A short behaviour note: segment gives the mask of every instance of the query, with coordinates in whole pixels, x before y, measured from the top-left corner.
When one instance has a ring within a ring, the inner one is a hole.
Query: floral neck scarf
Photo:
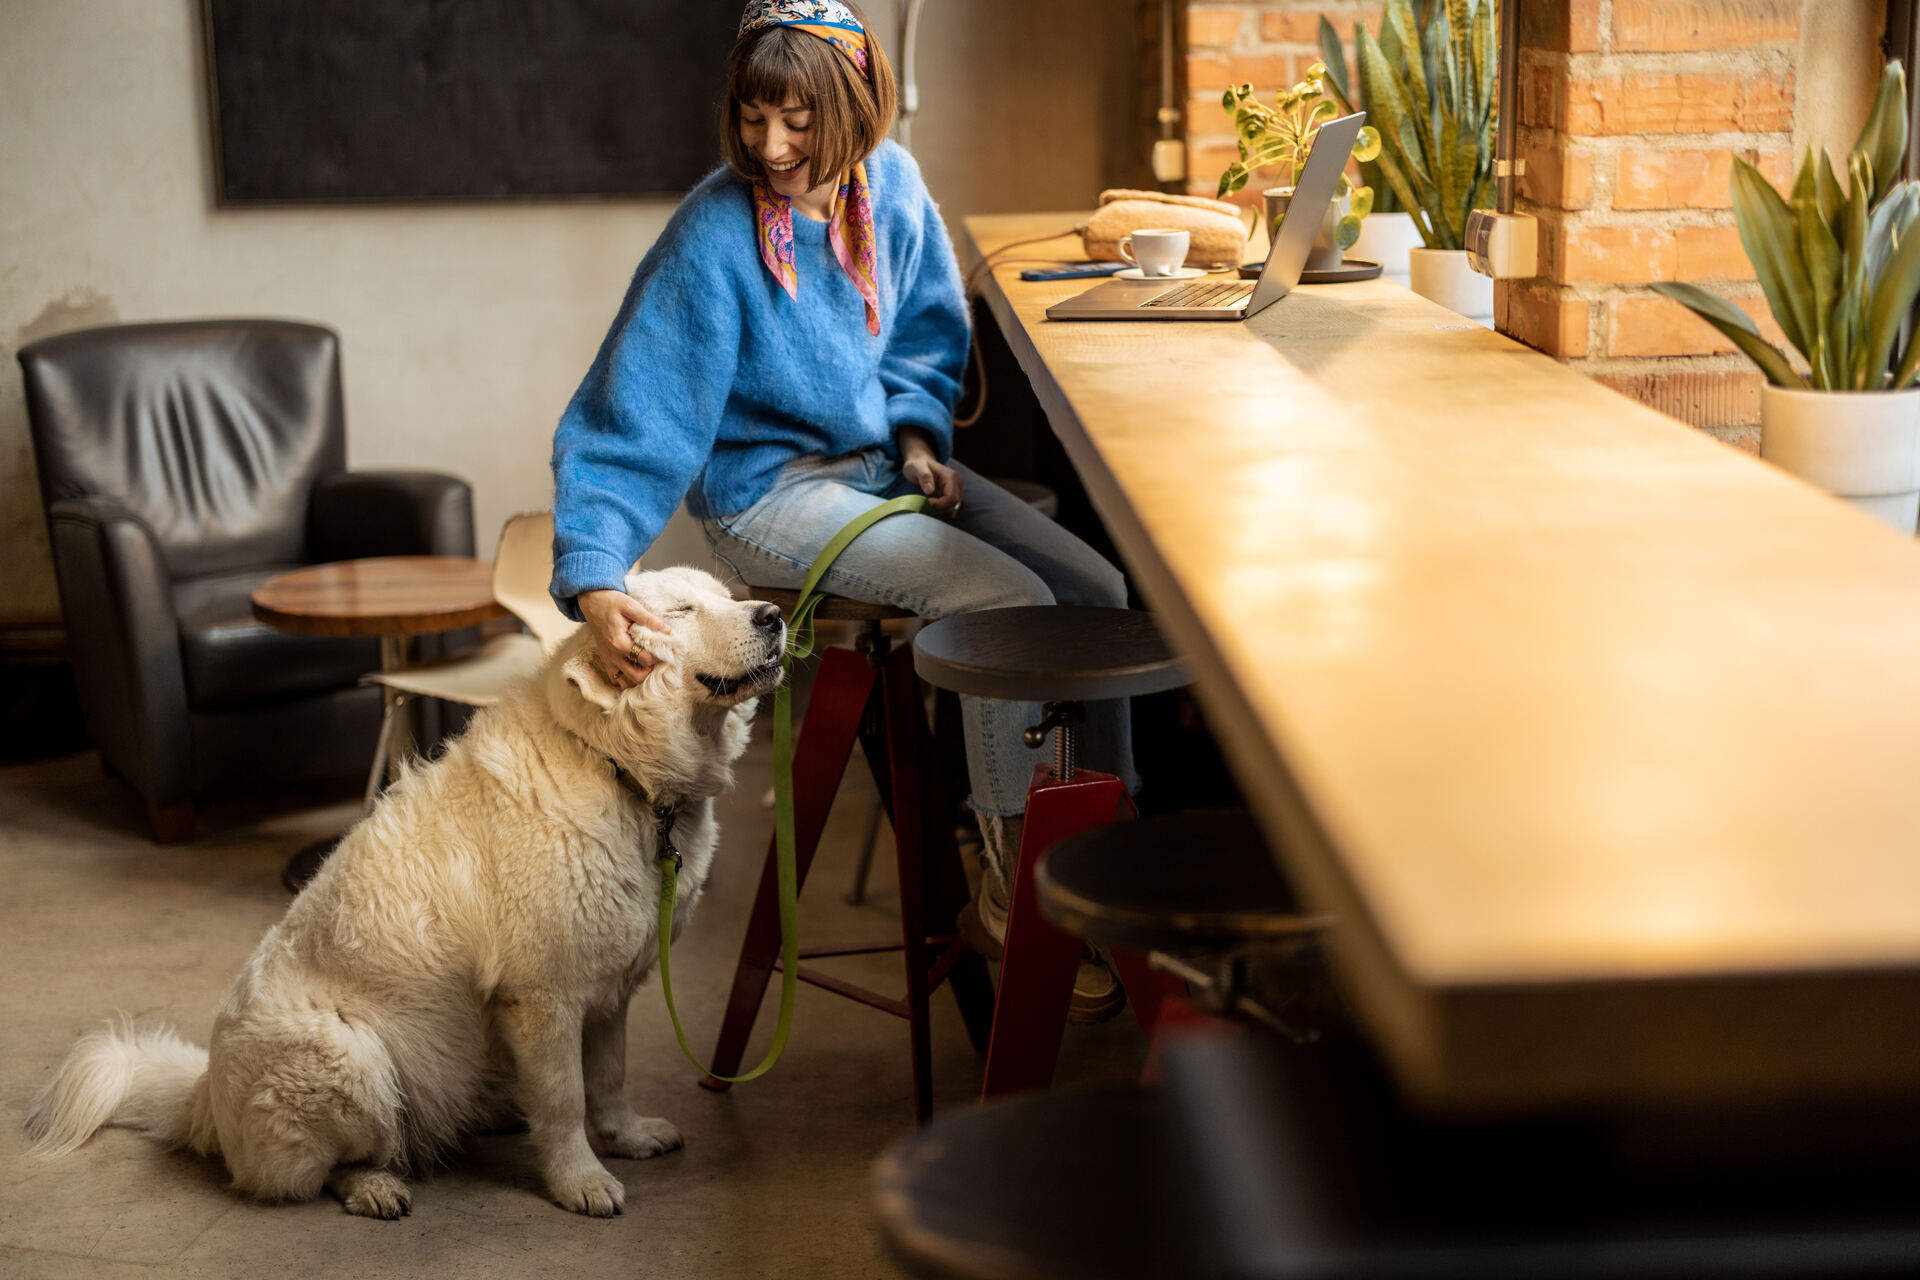
[[[838,187],[828,219],[828,237],[837,260],[864,300],[867,332],[876,336],[880,331],[877,287],[876,244],[871,197],[864,162],[856,162]],[[740,37],[771,26],[790,26],[827,41],[846,55],[865,76],[868,72],[865,31],[849,9],[835,0],[750,0],[742,17]],[[754,201],[762,261],[789,296],[797,298],[791,199],[774,190],[764,175],[754,182]]]

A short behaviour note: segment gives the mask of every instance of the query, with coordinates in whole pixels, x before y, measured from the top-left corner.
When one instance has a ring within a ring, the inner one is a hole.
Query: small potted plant
[[[1920,503],[1920,344],[1905,330],[1920,290],[1920,184],[1897,180],[1909,137],[1904,79],[1899,63],[1888,63],[1867,121],[1848,158],[1844,188],[1826,151],[1809,152],[1788,195],[1783,197],[1754,166],[1736,155],[1732,167],[1732,193],[1740,237],[1775,320],[1799,359],[1768,342],[1744,310],[1693,284],[1659,283],[1654,290],[1688,307],[1719,330],[1758,365],[1769,381],[1762,391],[1761,457],[1913,534]]]
[[[1344,113],[1336,103],[1324,94],[1328,69],[1318,61],[1309,67],[1306,80],[1276,93],[1273,107],[1259,101],[1250,83],[1231,87],[1223,94],[1222,107],[1233,115],[1240,158],[1226,169],[1219,180],[1218,195],[1222,199],[1244,188],[1253,171],[1273,163],[1285,166],[1289,182],[1305,163],[1321,124]],[[1372,204],[1372,189],[1352,184],[1343,172],[1305,268],[1309,270],[1339,270],[1345,250],[1354,244]],[[1272,236],[1292,196],[1292,186],[1273,187],[1262,192],[1267,231]],[[1363,127],[1351,150],[1357,160],[1370,161],[1380,152],[1380,133],[1370,125]]]
[[[1428,0],[1417,17],[1409,0],[1386,0],[1377,36],[1361,23],[1355,29],[1359,98],[1379,128],[1382,146],[1374,165],[1412,220],[1424,247],[1410,252],[1411,288],[1465,316],[1491,324],[1493,309],[1492,280],[1471,271],[1464,248],[1465,223],[1471,210],[1492,205],[1497,61],[1492,0]],[[1320,37],[1328,65],[1344,62],[1344,49],[1329,27]],[[1328,92],[1342,111],[1351,109],[1344,78],[1330,78]]]

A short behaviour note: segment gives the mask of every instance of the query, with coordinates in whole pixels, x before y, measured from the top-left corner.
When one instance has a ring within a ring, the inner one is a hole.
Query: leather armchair
[[[470,489],[463,480],[426,472],[347,472],[337,335],[323,327],[282,321],[213,320],[110,326],[50,337],[20,349],[30,427],[83,716],[105,765],[140,791],[161,842],[191,838],[193,798],[229,786],[347,775],[364,770],[379,727],[380,693],[357,682],[379,665],[377,641],[292,635],[269,628],[251,618],[250,591],[269,576],[303,564],[376,555],[474,554]]]

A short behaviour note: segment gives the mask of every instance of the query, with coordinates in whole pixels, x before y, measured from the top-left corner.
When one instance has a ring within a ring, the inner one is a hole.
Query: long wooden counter
[[[1333,956],[1346,993],[1410,1096],[1439,1108],[1492,1109],[1590,1103],[1739,1102],[1920,1091],[1920,548],[1854,510],[1521,346],[1384,281],[1300,289],[1246,324],[1049,323],[1043,308],[1094,282],[1023,283],[1012,265],[997,268],[985,296],[1148,602],[1195,669],[1198,695],[1283,863],[1312,903],[1336,915]],[[1081,220],[1062,214],[974,217],[965,226],[982,252]],[[1033,249],[1079,257],[1075,239]]]

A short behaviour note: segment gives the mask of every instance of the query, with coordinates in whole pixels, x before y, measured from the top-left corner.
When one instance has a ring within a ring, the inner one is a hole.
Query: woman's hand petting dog
[[[623,688],[640,684],[656,661],[654,656],[632,638],[631,627],[638,626],[663,633],[671,632],[669,624],[652,613],[624,591],[607,589],[580,593],[577,604],[594,639],[596,657],[602,670],[616,686]]]

